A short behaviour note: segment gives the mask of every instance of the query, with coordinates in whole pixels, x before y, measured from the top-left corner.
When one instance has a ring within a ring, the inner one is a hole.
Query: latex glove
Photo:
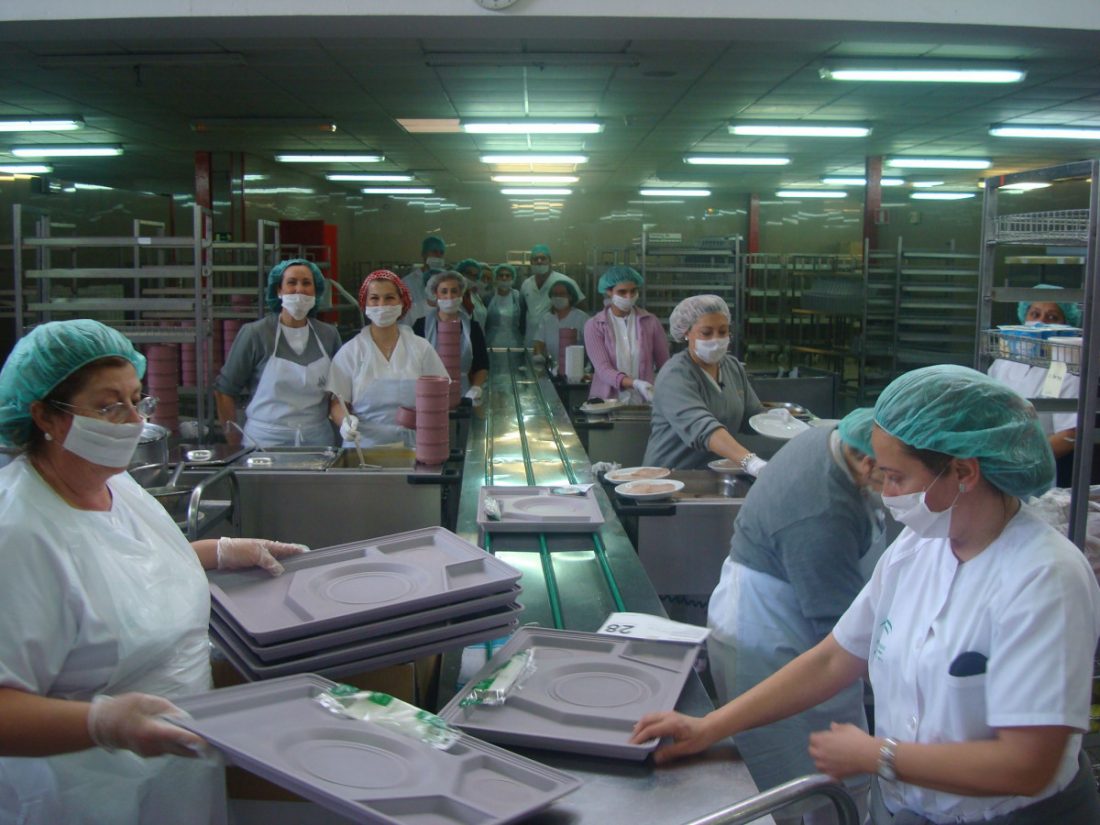
[[[152,757],[168,754],[193,757],[202,755],[207,746],[202,738],[162,718],[166,716],[186,717],[186,713],[165,698],[143,693],[125,693],[116,697],[98,695],[93,699],[87,720],[88,733],[97,745],[109,751],[125,748],[143,757]]]
[[[758,477],[767,464],[768,462],[754,455],[745,465],[745,471],[749,474],[755,477]]]
[[[591,465],[591,468],[593,475],[605,474],[614,470],[620,469],[621,465],[615,462],[596,462]]]
[[[281,575],[285,568],[276,560],[309,551],[306,545],[286,543],[263,539],[223,537],[218,540],[217,549],[217,561],[218,569],[237,569],[258,566],[274,576]]]
[[[483,394],[483,391],[481,386],[474,385],[469,388],[464,397],[471,399],[474,406],[480,406]]]
[[[653,398],[653,383],[642,380],[636,378],[633,382],[633,389],[637,391],[647,403],[652,402]]]
[[[345,441],[356,441],[359,435],[358,428],[359,418],[349,413],[344,418],[340,427],[340,434]]]
[[[543,365],[547,362],[547,357],[542,354],[532,354],[532,362],[536,365]]]

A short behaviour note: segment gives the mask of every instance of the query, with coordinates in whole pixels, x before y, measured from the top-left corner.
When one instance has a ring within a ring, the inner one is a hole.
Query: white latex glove
[[[125,693],[116,697],[98,695],[93,699],[87,720],[88,733],[97,745],[109,751],[127,749],[143,757],[153,757],[165,754],[194,757],[203,754],[207,746],[202,738],[162,718],[166,716],[186,716],[185,712],[164,698],[144,693]]]
[[[480,406],[483,394],[483,391],[481,386],[474,385],[469,388],[464,397],[471,399],[474,406]]]
[[[653,383],[642,380],[636,378],[633,382],[633,389],[637,391],[647,403],[653,401]]]
[[[358,428],[359,418],[349,413],[344,418],[340,427],[340,433],[343,439],[347,441],[354,441],[359,437]]]
[[[615,462],[597,462],[591,465],[591,468],[593,475],[605,474],[614,470],[620,469],[621,465]]]
[[[754,455],[747,463],[744,470],[749,474],[757,478],[768,462]]]
[[[306,545],[286,543],[263,539],[223,537],[218,540],[217,549],[217,561],[218,569],[237,569],[257,566],[276,576],[284,573],[284,567],[276,560],[309,551]]]

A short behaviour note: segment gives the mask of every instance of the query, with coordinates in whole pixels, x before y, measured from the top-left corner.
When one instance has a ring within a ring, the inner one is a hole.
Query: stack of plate
[[[310,672],[339,678],[511,634],[518,624],[520,572],[445,529],[435,527],[332,547],[284,560],[286,573],[274,578],[260,569],[210,572],[211,638],[244,676],[253,681]]]

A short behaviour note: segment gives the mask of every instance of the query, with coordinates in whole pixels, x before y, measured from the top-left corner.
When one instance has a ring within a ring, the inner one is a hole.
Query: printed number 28
[[[634,626],[629,624],[609,624],[604,629],[605,632],[610,633],[617,633],[627,635],[629,635]]]

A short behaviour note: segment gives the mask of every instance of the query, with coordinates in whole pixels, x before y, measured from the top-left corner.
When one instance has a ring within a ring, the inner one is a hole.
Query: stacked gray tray
[[[510,634],[515,630],[522,607],[517,604],[520,572],[443,528],[434,527],[327,548],[284,560],[285,574],[276,578],[259,569],[210,572],[211,638],[243,675],[253,681],[310,672],[336,677],[375,669]]]
[[[334,682],[309,674],[223,689],[182,699],[178,704],[191,715],[179,724],[197,733],[225,755],[229,761],[356,822],[383,825],[419,825],[448,822],[470,825],[505,825],[539,810],[579,787],[580,782],[572,776],[465,735],[445,751],[373,723],[340,718],[319,705],[314,698],[334,686]]]

